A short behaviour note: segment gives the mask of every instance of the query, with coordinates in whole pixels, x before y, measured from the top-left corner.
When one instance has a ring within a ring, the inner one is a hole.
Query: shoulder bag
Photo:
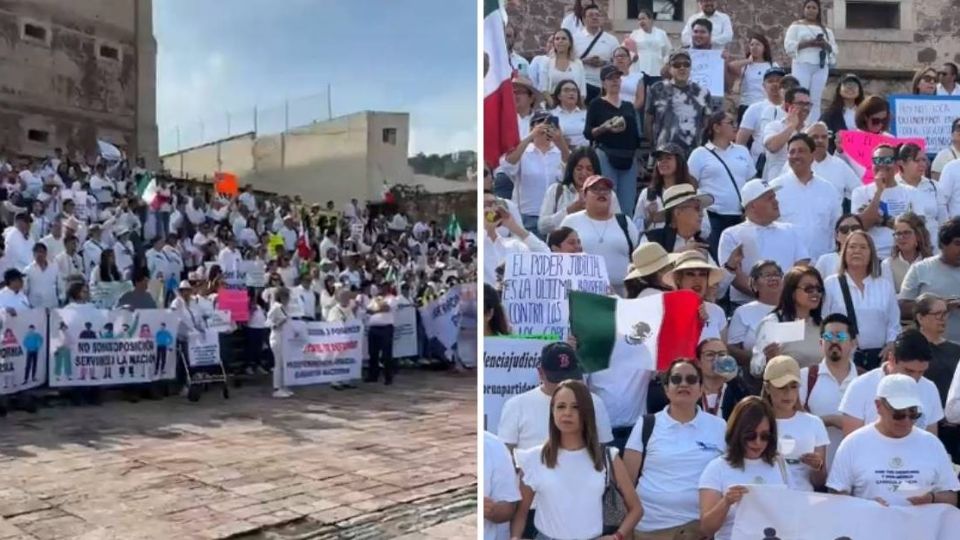
[[[613,465],[609,447],[603,445],[602,450],[605,456],[605,488],[602,496],[603,524],[604,530],[619,527],[627,513],[626,505],[624,499],[617,486],[615,475],[612,469]]]

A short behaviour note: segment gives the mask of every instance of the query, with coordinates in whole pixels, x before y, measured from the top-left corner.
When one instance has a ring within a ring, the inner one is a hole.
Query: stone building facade
[[[840,73],[855,72],[866,80],[868,93],[891,93],[908,91],[913,74],[923,64],[937,64],[947,61],[960,62],[960,0],[823,0],[826,25],[835,33],[839,50],[838,64],[831,74],[833,81]],[[770,39],[776,62],[787,67],[790,62],[783,49],[783,37],[788,26],[800,16],[802,0],[717,0],[721,10],[731,15],[735,38],[729,49],[734,56],[743,55],[747,33],[760,31]],[[509,5],[509,21],[519,29],[517,51],[529,57],[540,53],[548,36],[559,27],[564,13],[574,3],[570,0],[526,0]],[[667,32],[674,44],[679,46],[682,21],[700,10],[695,0],[595,0],[607,16],[607,27],[622,39],[638,25],[630,16],[640,6],[654,6],[658,12],[672,5],[678,10],[677,20],[658,20],[656,24]],[[832,96],[832,89],[828,88],[824,95]]]
[[[86,156],[95,155],[97,139],[112,143],[132,157],[143,156],[150,167],[158,166],[156,112],[156,44],[153,33],[152,0],[0,0],[0,149],[9,157],[25,156],[38,157],[50,155],[54,148],[60,147],[71,156],[78,152]]]

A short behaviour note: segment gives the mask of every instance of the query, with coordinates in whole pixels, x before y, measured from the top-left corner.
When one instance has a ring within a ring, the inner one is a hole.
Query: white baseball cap
[[[919,398],[919,387],[916,381],[912,378],[903,374],[891,374],[883,377],[879,383],[875,397],[885,399],[891,408],[901,410],[913,407],[922,408],[921,402]]]
[[[766,193],[772,191],[776,192],[780,190],[782,186],[763,179],[758,178],[749,181],[742,187],[740,191],[742,202],[744,209],[751,202],[757,199]]]

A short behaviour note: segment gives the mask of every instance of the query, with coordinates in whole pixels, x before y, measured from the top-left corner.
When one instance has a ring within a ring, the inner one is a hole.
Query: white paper
[[[783,344],[800,341],[804,341],[805,323],[804,319],[795,321],[766,324],[764,328],[767,343],[774,343]]]
[[[718,49],[703,50],[693,49],[687,49],[691,57],[691,79],[703,88],[707,89],[710,93],[712,97],[724,97],[724,75],[725,63],[722,58],[722,50]]]

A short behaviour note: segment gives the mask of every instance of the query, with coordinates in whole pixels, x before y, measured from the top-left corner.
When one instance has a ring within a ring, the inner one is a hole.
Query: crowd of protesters
[[[512,51],[519,30],[507,27],[521,144],[484,170],[484,267],[486,336],[509,335],[511,323],[498,300],[505,261],[517,252],[587,253],[604,259],[613,293],[626,299],[684,289],[698,294],[701,304],[701,342],[688,344],[697,354],[675,360],[663,373],[613,365],[586,378],[577,360],[576,337],[544,348],[539,369],[541,385],[506,402],[500,422],[484,440],[485,538],[689,540],[730,537],[737,505],[750,483],[783,484],[794,490],[830,492],[877,500],[883,505],[957,504],[960,428],[960,117],[951,124],[952,144],[931,158],[916,144],[876,145],[868,171],[842,150],[841,130],[889,135],[892,111],[887,96],[865,94],[865,81],[853,73],[837,76],[835,93],[824,95],[831,70],[843,57],[818,0],[797,0],[797,18],[779,44],[760,33],[735,36],[731,19],[714,0],[699,0],[700,11],[688,18],[678,44],[657,27],[652,12],[641,10],[638,27],[623,40],[604,30],[603,8],[577,0],[540,55],[528,60]],[[727,96],[714,96],[691,79],[691,49],[724,49]],[[956,64],[918,67],[912,94],[958,96]],[[625,506],[618,524],[603,520],[607,486],[616,486]],[[787,322],[803,322],[803,339],[778,344],[766,330]],[[881,477],[894,455],[901,457],[902,491],[892,490]],[[734,39],[745,44],[746,57],[735,59],[727,47]],[[771,61],[774,47],[787,52],[789,68]]]
[[[459,235],[453,236],[436,222],[411,222],[395,205],[357,202],[314,204],[288,197],[254,192],[251,185],[228,195],[210,183],[179,181],[146,169],[142,158],[132,167],[126,161],[66,156],[59,148],[47,159],[0,157],[0,218],[5,226],[0,247],[0,273],[4,281],[0,294],[0,305],[9,317],[28,308],[58,308],[71,303],[90,304],[91,293],[106,282],[129,282],[132,288],[113,307],[173,309],[181,318],[181,333],[204,327],[217,307],[217,295],[231,272],[237,272],[244,261],[258,262],[263,270],[263,284],[239,283],[249,297],[250,320],[233,326],[244,342],[241,371],[274,371],[275,356],[282,353],[282,327],[291,320],[342,322],[361,319],[369,329],[369,349],[374,358],[364,380],[376,381],[382,370],[384,383],[391,384],[398,365],[391,352],[395,311],[401,303],[423,306],[458,284],[475,282],[475,246]],[[274,397],[290,397],[289,388],[274,376]],[[342,383],[335,388],[354,388],[354,384]],[[421,353],[429,354],[422,342]]]

